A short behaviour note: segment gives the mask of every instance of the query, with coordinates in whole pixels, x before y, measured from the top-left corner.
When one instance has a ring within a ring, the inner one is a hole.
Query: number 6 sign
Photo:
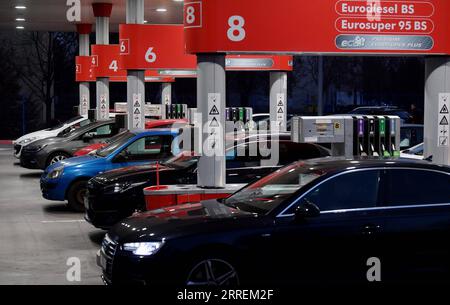
[[[119,26],[120,50],[120,57],[119,68],[129,70],[153,70],[166,69],[195,70],[197,65],[196,57],[191,55],[187,55],[185,51],[184,32],[183,26],[179,25],[149,25],[123,24]]]

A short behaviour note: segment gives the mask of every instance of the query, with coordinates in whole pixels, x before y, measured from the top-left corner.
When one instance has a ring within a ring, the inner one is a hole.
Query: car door
[[[387,253],[383,267],[386,280],[397,281],[426,281],[440,279],[450,276],[449,271],[450,250],[449,252],[450,230],[450,174],[432,170],[408,168],[391,168],[385,170],[386,180],[385,197],[383,201],[386,224],[384,228],[386,236],[386,242],[383,246]]]
[[[336,175],[321,182],[306,193],[299,196],[297,201],[290,207],[276,218],[276,227],[273,239],[274,260],[278,266],[274,271],[280,279],[290,282],[323,283],[323,282],[338,283],[349,281],[366,281],[367,265],[367,260],[378,255],[377,246],[384,223],[376,208],[379,199],[381,172],[375,169],[371,169],[346,172]],[[307,203],[317,205],[320,210],[320,216],[299,221],[294,215],[296,208]]]
[[[115,163],[122,167],[123,166],[128,166],[146,164],[153,162],[161,162],[165,161],[172,156],[171,151],[171,145],[173,137],[169,135],[151,135],[142,137],[130,144],[117,155],[115,159]]]

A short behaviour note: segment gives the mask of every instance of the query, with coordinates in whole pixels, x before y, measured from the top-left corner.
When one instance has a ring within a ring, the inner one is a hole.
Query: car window
[[[450,194],[449,190],[450,184],[450,175],[443,173],[425,170],[403,169],[389,169],[386,173],[386,192],[385,205],[390,206],[421,205],[431,204],[450,203]]]
[[[89,136],[95,139],[108,138],[115,134],[114,129],[115,131],[115,124],[107,124],[109,125],[104,125],[94,129],[87,132],[82,135],[82,139],[85,136]]]
[[[164,157],[169,155],[171,147],[171,136],[148,136],[139,139],[131,144],[125,149],[125,153],[129,161],[150,160]]]
[[[380,170],[364,170],[340,175],[325,182],[314,189],[304,197],[303,202],[309,202],[313,203],[319,207],[321,211],[362,208],[377,207],[380,175]]]

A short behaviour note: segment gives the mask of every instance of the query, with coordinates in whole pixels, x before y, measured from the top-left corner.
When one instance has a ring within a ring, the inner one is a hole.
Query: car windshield
[[[77,116],[79,117],[75,117],[65,122],[58,124],[57,125],[50,128],[47,130],[56,130],[61,128],[65,126],[66,125],[72,124],[74,122],[82,118],[81,116]]]
[[[247,212],[261,214],[266,214],[275,208],[305,185],[325,174],[325,172],[311,168],[302,162],[298,162],[281,169],[244,188],[222,202],[226,205]]]
[[[171,158],[163,163],[164,165],[175,168],[187,168],[197,163],[199,157],[195,156],[192,156],[192,154],[183,152]]]
[[[114,142],[112,142],[107,146],[103,148],[98,150],[96,153],[96,155],[101,157],[105,157],[112,153],[113,152],[118,148],[124,144],[130,139],[135,136],[135,134],[128,131],[127,132],[121,133],[119,138],[118,136]]]

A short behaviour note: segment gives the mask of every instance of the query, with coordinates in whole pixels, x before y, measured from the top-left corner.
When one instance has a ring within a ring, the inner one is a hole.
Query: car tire
[[[208,256],[194,262],[188,270],[187,274],[188,274],[184,284],[187,286],[239,286],[240,282],[239,275],[234,263],[231,260],[214,256]]]
[[[78,181],[74,183],[70,186],[70,187],[67,194],[68,206],[71,209],[77,212],[83,212],[85,211],[84,202],[84,196],[86,192],[87,185],[87,181]]]
[[[52,153],[48,158],[46,163],[46,167],[47,167],[56,163],[63,160],[67,159],[71,157],[69,154],[62,152],[54,152],[56,153]]]

